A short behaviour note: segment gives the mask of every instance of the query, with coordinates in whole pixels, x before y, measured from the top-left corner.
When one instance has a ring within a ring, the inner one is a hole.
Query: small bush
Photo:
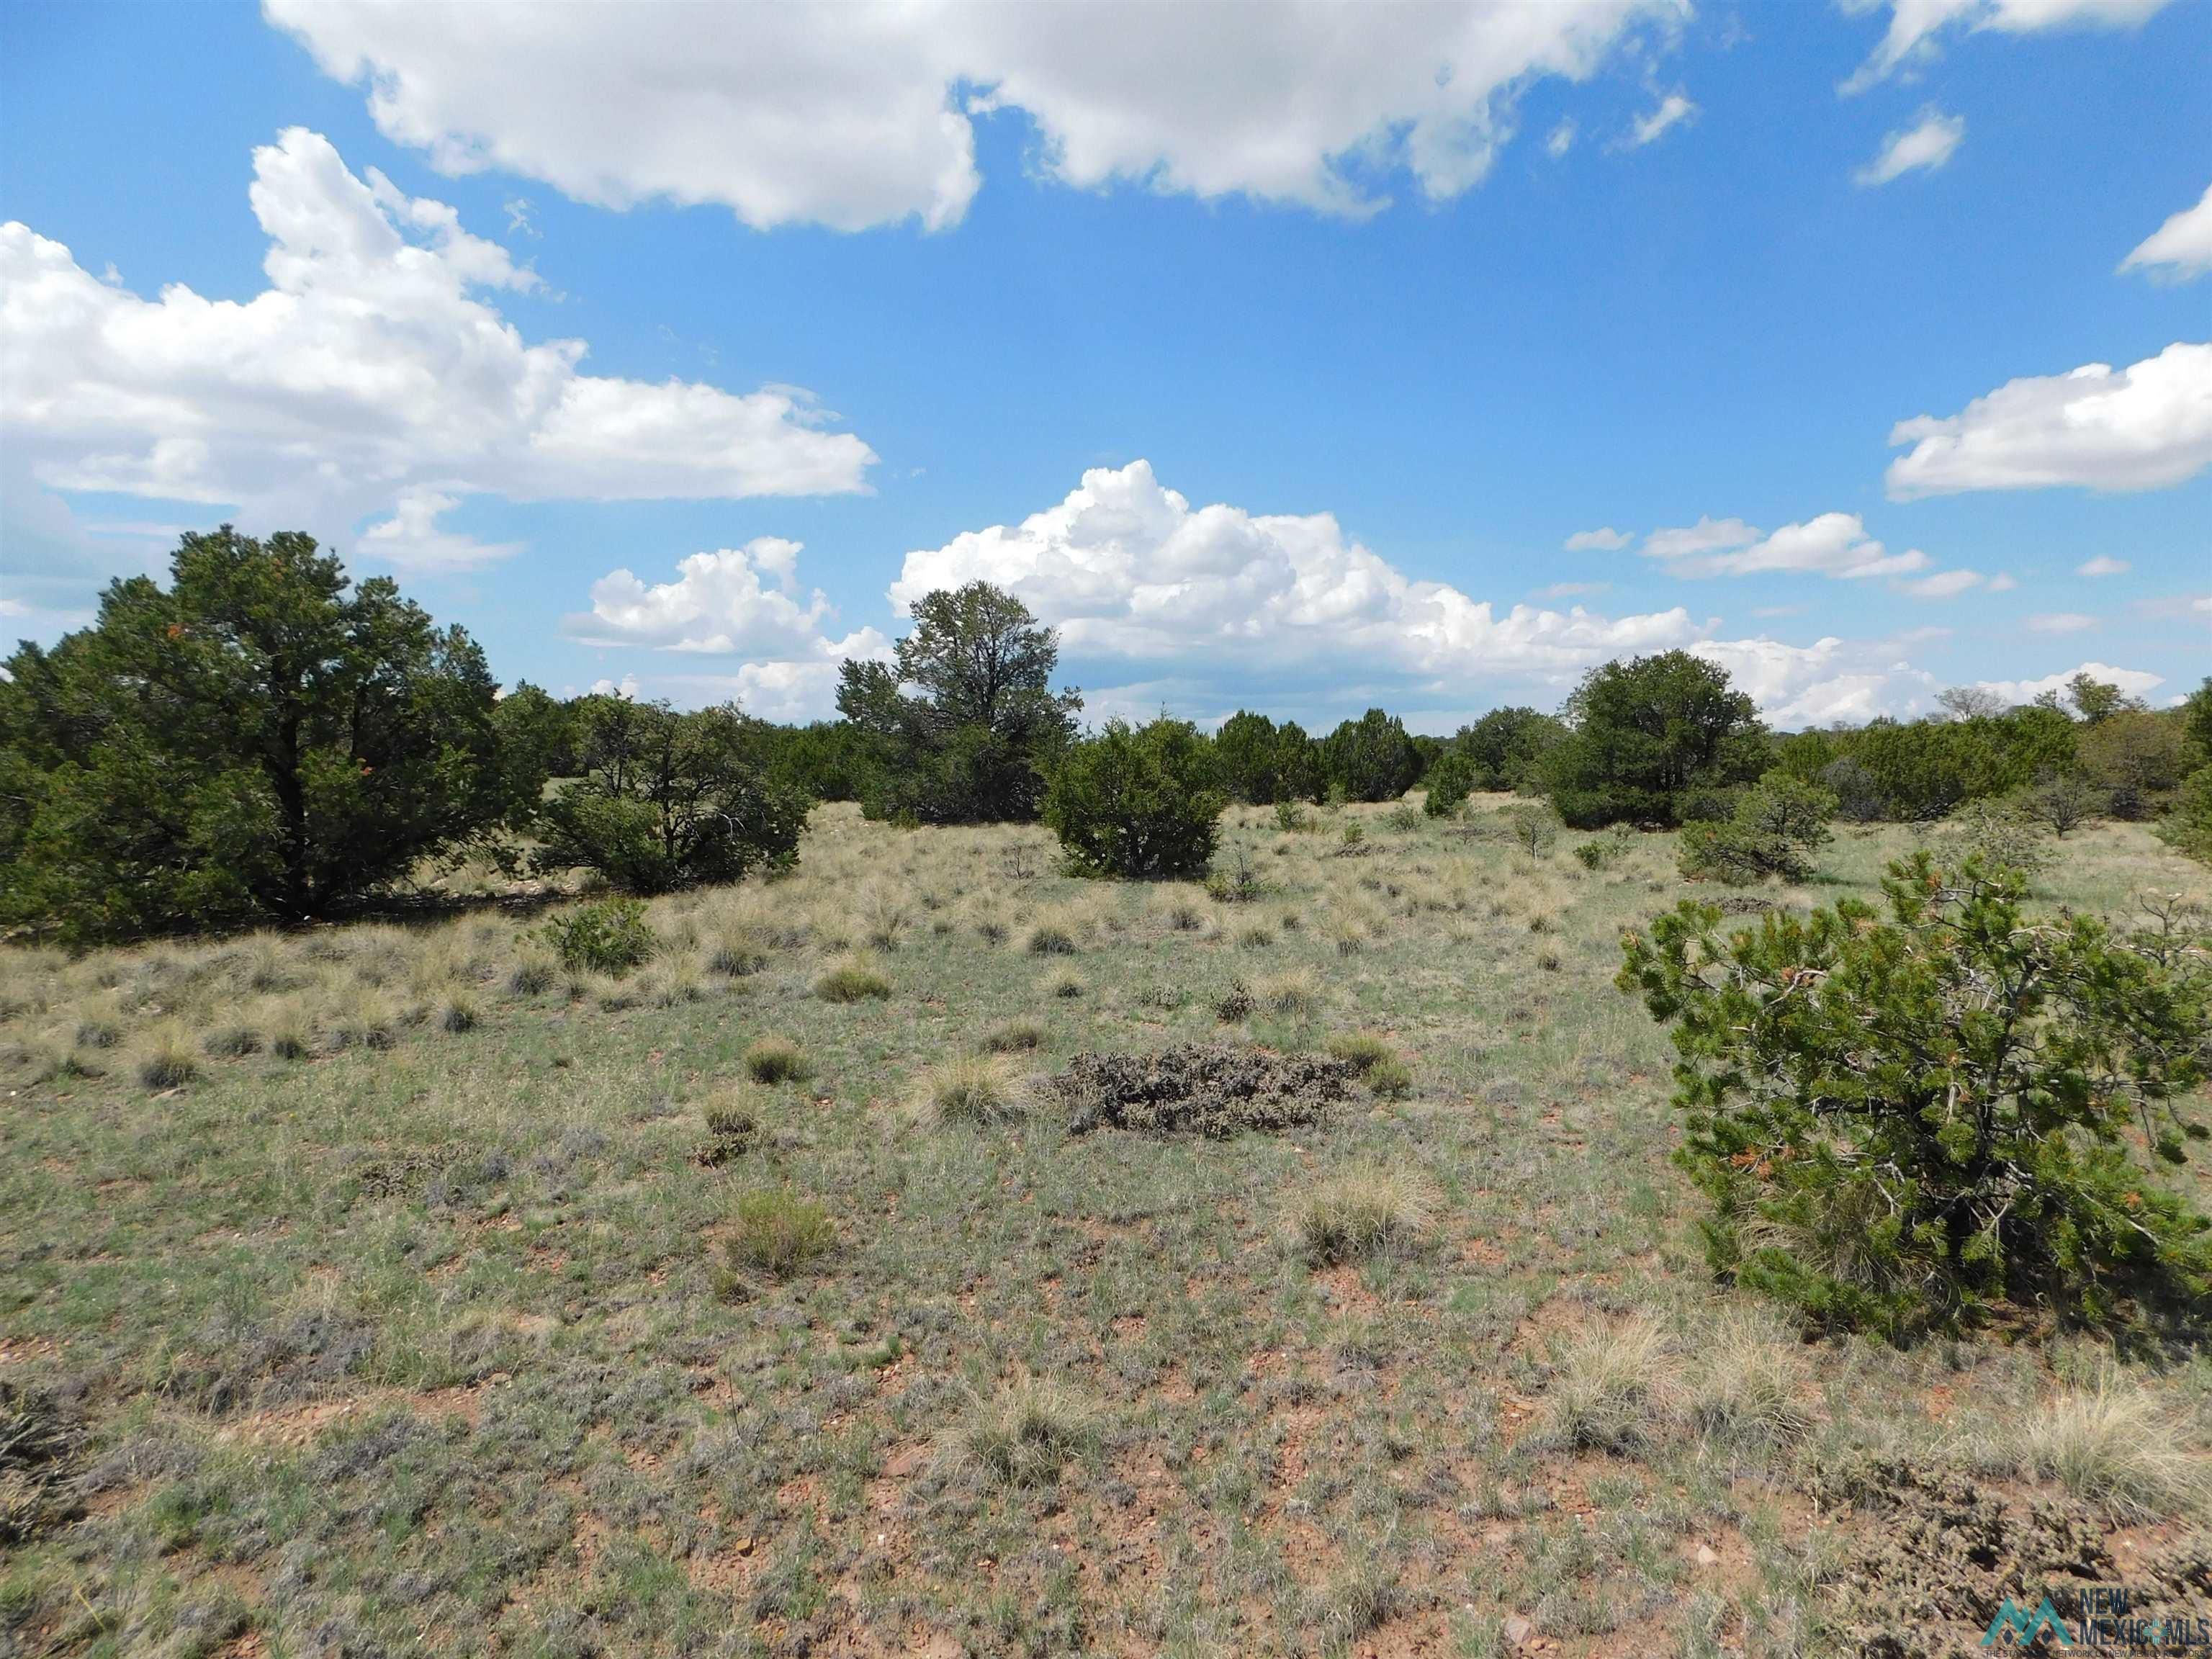
[[[865,957],[847,957],[828,969],[814,981],[814,994],[823,1000],[838,1004],[849,1004],[869,999],[889,999],[893,988],[890,981]]]
[[[1321,1267],[1389,1254],[1411,1254],[1421,1246],[1430,1232],[1436,1204],[1435,1190],[1423,1179],[1399,1168],[1364,1168],[1343,1171],[1305,1189],[1295,1201],[1294,1223],[1299,1245],[1308,1260]]]
[[[1634,833],[1616,826],[1611,831],[1577,844],[1572,848],[1573,855],[1583,867],[1593,872],[1611,869],[1624,858],[1634,844]]]
[[[2097,791],[2087,781],[2075,775],[2046,771],[2033,784],[2013,798],[2010,804],[2020,812],[2048,829],[2061,839],[2094,817],[2100,806]]]
[[[823,1206],[777,1188],[750,1192],[738,1198],[726,1249],[731,1267],[785,1277],[827,1252],[835,1242],[835,1228]]]
[[[636,898],[616,897],[586,904],[546,923],[542,934],[565,967],[572,971],[600,973],[620,976],[652,958],[659,944],[647,920],[643,902]]]
[[[1419,828],[1424,812],[1410,802],[1401,800],[1392,806],[1384,816],[1385,825],[1395,832],[1407,833]]]
[[[1033,1022],[1018,1020],[1000,1023],[986,1032],[981,1045],[988,1053],[1011,1054],[1033,1051],[1043,1046],[1046,1036],[1042,1028]]]
[[[1021,1115],[1024,1108],[1007,1062],[994,1054],[980,1057],[957,1056],[943,1062],[925,1074],[920,1084],[915,1103],[924,1120],[935,1123],[952,1122],[981,1127],[1003,1122]]]
[[[1455,817],[1463,810],[1476,780],[1474,764],[1462,751],[1454,749],[1444,751],[1431,767],[1425,781],[1426,793],[1422,810],[1427,817],[1440,818]]]
[[[1226,864],[1208,872],[1204,884],[1209,896],[1225,904],[1254,902],[1265,896],[1269,890],[1247,849],[1240,846],[1232,848]]]
[[[767,1036],[756,1041],[746,1048],[742,1060],[746,1073],[756,1081],[768,1085],[789,1081],[804,1081],[811,1075],[812,1067],[804,1050],[794,1042],[778,1036]]]
[[[1756,928],[1722,935],[1719,908],[1687,902],[1625,939],[1620,985],[1675,1028],[1677,1093],[1688,1134],[1676,1158],[1716,1206],[1705,1237],[1714,1267],[1798,1307],[1816,1327],[1870,1328],[1894,1337],[1965,1324],[1996,1299],[2044,1304],[2067,1319],[2102,1325],[2203,1307],[2212,1294],[2212,1224],[2129,1156],[2138,1136],[2160,1160],[2179,1164],[2206,1131],[2177,1109],[2207,1074],[2212,986],[2202,943],[2179,914],[2129,936],[2082,915],[2026,915],[2022,878],[1969,861],[1954,874],[1922,853],[1888,867],[1888,918],[1852,898],[1803,917],[1769,911]]]
[[[696,1154],[696,1161],[708,1167],[717,1167],[752,1150],[763,1139],[763,1127],[757,1113],[746,1103],[734,1098],[711,1103],[704,1114],[707,1138]]]
[[[1285,833],[1303,833],[1310,827],[1310,821],[1305,807],[1297,800],[1285,799],[1276,803],[1274,809],[1274,822],[1278,830]]]
[[[1241,979],[1233,979],[1224,991],[1216,997],[1212,1006],[1216,1018],[1222,1024],[1233,1024],[1249,1018],[1257,1006],[1249,987]]]
[[[1196,878],[1204,872],[1213,854],[1224,798],[1214,787],[1214,768],[1207,739],[1188,723],[1163,717],[1139,729],[1113,720],[1097,737],[1073,744],[1051,775],[1042,816],[1060,837],[1070,869],[1080,874],[1149,879]]]
[[[1730,884],[1748,884],[1771,877],[1802,883],[1814,874],[1813,853],[1832,838],[1826,822],[1836,811],[1836,796],[1823,787],[1775,770],[1738,799],[1732,816],[1724,823],[1686,823],[1680,833],[1679,860],[1682,874],[1692,878],[1714,878]]]
[[[1048,1381],[1024,1377],[988,1398],[975,1398],[957,1434],[961,1449],[996,1480],[1019,1488],[1054,1484],[1064,1465],[1086,1450],[1096,1438],[1096,1413],[1085,1400],[1067,1389]]]

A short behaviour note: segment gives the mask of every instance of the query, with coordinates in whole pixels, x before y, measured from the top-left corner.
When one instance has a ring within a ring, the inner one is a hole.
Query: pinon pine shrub
[[[1214,851],[1224,798],[1215,787],[1214,765],[1204,736],[1189,724],[1163,717],[1140,728],[1114,720],[1097,736],[1071,746],[1052,775],[1043,805],[1044,821],[1059,835],[1070,870],[1078,874],[1149,879],[1194,879],[1204,877]]]
[[[2040,1305],[2067,1319],[2109,1327],[2212,1305],[2212,1226],[2129,1153],[2132,1143],[2174,1164],[2207,1133],[2176,1106],[2212,1067],[2212,952],[2202,921],[2167,908],[2154,928],[2124,933],[2086,915],[2027,914],[2023,878],[1972,859],[1947,872],[1924,852],[1888,867],[1887,915],[1850,898],[1804,917],[1769,911],[1754,928],[1722,934],[1719,908],[1688,902],[1626,939],[1620,985],[1674,1028],[1676,1094],[1688,1133],[1676,1158],[1714,1204],[1705,1237],[1715,1267],[1797,1306],[1816,1328],[1869,1329],[1895,1339],[1972,1323],[1994,1302]]]
[[[659,944],[641,900],[618,897],[584,904],[547,923],[542,934],[569,970],[621,975],[643,963],[653,955]]]
[[[1833,838],[1827,822],[1837,811],[1837,798],[1831,790],[1776,770],[1736,799],[1731,815],[1724,820],[1686,823],[1680,833],[1679,862],[1683,875],[1741,885],[1773,877],[1792,882],[1804,882],[1814,874],[1814,852]]]

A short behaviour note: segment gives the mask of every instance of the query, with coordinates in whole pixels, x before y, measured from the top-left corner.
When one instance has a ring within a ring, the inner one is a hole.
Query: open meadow
[[[1622,933],[1686,896],[1671,835],[1622,836],[1604,868],[1398,807],[1229,811],[1207,889],[1071,878],[1042,827],[893,830],[841,805],[816,808],[793,873],[653,901],[655,957],[623,978],[565,969],[525,908],[132,948],[0,955],[0,1651],[101,1655],[763,1654],[1899,1655],[1975,1650],[1997,1597],[2124,1583],[2160,1613],[2212,1618],[2212,1364],[2007,1328],[1898,1349],[1863,1336],[1805,1341],[1772,1303],[1715,1282],[1696,1229],[1705,1206],[1674,1166],[1668,1035],[1615,985]],[[2117,822],[2069,836],[2035,898],[2126,919],[2145,890],[2212,899],[2212,872]],[[1885,861],[1945,832],[1839,825],[1814,884],[1731,894],[1741,911],[1872,898]],[[2201,1162],[2171,1177],[2206,1203]]]

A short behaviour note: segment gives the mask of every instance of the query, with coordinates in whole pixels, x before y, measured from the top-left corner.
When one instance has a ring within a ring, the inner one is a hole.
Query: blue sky
[[[2162,702],[2212,669],[2212,11],[2188,0],[1922,0],[1919,5],[1557,3],[1462,8],[396,9],[249,6],[0,5],[0,626],[44,641],[82,623],[110,575],[162,566],[178,526],[303,527],[478,635],[501,675],[578,690],[602,680],[690,704],[732,695],[777,718],[828,713],[839,658],[881,651],[915,593],[977,574],[1008,584],[1058,625],[1093,711],[1224,715],[1240,704],[1328,721],[1380,700],[1436,729],[1504,701],[1553,705],[1593,661],[1679,644],[1724,660],[1783,723],[1917,712],[1948,684],[2033,684],[2092,663]]]

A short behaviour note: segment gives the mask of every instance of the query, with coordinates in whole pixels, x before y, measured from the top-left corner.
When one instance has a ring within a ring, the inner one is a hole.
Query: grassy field
[[[17,950],[1,958],[0,1651],[119,1654],[1823,1654],[1974,1651],[1999,1595],[2125,1583],[2161,1610],[2212,1616],[2204,1447],[2212,1441],[2212,1359],[2116,1360],[2087,1340],[2032,1330],[1899,1352],[1856,1340],[1808,1344],[1704,1268],[1694,1196],[1672,1166],[1666,1035],[1613,986],[1620,931],[1681,896],[1671,837],[1643,837],[1601,872],[1401,812],[1231,813],[1220,864],[1251,869],[1252,899],[1066,879],[1041,830],[896,831],[822,807],[792,878],[655,902],[662,955],[624,980],[566,975],[522,915],[489,909],[417,929],[380,925],[69,957]],[[1357,1078],[1310,1120],[1223,1139],[1105,1127],[1079,1134],[1048,1079],[1078,1056],[1224,1041],[1354,1060]],[[2071,836],[2041,896],[2119,916],[2148,887],[2212,897],[2212,881],[2134,825]],[[1759,896],[1797,907],[1867,893],[1911,831],[1843,830],[1817,885]]]

